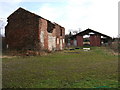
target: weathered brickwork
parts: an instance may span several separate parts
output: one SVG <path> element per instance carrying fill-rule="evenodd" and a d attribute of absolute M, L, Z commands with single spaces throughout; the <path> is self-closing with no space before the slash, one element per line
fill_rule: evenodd
<path fill-rule="evenodd" d="M 55 24 L 35 14 L 21 8 L 20 8 L 17 10 L 12 14 L 8 17 L 8 23 L 5 29 L 6 42 L 8 46 L 9 49 L 24 49 L 41 50 L 50 50 L 48 51 L 55 50 L 62 50 L 64 47 L 64 42 L 63 44 L 65 37 L 65 29 L 59 25 L 57 24 Z M 58 44 L 57 39 L 58 37 L 61 41 L 62 39 L 61 43 Z M 60 35 L 62 31 L 62 36 L 60 36 Z M 58 27 L 60 28 L 57 28 Z"/>
<path fill-rule="evenodd" d="M 83 46 L 83 36 L 76 36 L 77 42 L 77 46 Z"/>
<path fill-rule="evenodd" d="M 65 46 L 65 31 L 64 27 L 62 27 L 59 25 L 55 23 L 56 35 L 56 43 L 57 41 L 56 46 L 57 50 L 62 50 Z"/>
<path fill-rule="evenodd" d="M 37 39 L 36 33 L 38 33 L 37 29 L 38 21 L 37 17 L 34 17 L 36 16 L 32 14 L 25 11 L 26 10 L 19 9 L 19 10 L 15 12 L 11 15 L 8 18 L 8 25 L 7 25 L 5 30 L 5 34 L 7 41 L 7 43 L 11 49 L 15 48 L 20 49 L 22 48 L 27 49 L 25 48 L 30 49 L 28 48 L 33 49 L 35 45 L 35 43 Z"/>
<path fill-rule="evenodd" d="M 99 35 L 91 35 L 90 38 L 90 46 L 100 46 L 101 44 L 101 36 Z"/>

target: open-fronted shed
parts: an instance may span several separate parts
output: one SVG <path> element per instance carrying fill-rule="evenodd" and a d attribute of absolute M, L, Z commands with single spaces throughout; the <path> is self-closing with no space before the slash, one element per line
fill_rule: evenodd
<path fill-rule="evenodd" d="M 113 39 L 109 36 L 101 33 L 88 28 L 88 29 L 85 30 L 74 35 L 70 37 L 70 41 L 71 45 L 76 46 L 82 46 L 86 45 L 93 46 L 101 46 L 103 44 L 110 44 L 112 40 Z"/>

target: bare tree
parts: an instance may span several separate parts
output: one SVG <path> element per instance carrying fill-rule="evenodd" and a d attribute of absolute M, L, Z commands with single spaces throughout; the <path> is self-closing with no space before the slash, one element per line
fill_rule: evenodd
<path fill-rule="evenodd" d="M 80 29 L 82 28 L 77 28 L 79 29 L 79 32 L 83 31 Z"/>
<path fill-rule="evenodd" d="M 73 33 L 76 34 L 79 32 L 76 30 L 74 30 Z"/>
<path fill-rule="evenodd" d="M 74 35 L 80 32 L 81 32 L 81 28 L 77 28 L 79 29 L 70 29 L 68 30 L 69 34 L 70 34 L 70 33 Z"/>
<path fill-rule="evenodd" d="M 77 34 L 77 33 L 81 32 L 81 28 L 76 29 L 78 30 L 73 30 L 73 34 Z"/>

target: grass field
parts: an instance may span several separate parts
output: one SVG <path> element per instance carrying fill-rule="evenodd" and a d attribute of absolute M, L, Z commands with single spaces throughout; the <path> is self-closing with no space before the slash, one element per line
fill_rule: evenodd
<path fill-rule="evenodd" d="M 92 47 L 90 51 L 84 51 L 81 49 L 74 50 L 72 51 L 66 50 L 61 52 L 57 52 L 50 54 L 46 56 L 19 56 L 11 58 L 3 58 L 2 60 L 3 66 L 3 77 L 2 75 L 3 83 L 3 88 L 117 88 L 118 86 L 118 56 L 113 55 L 106 50 L 105 48 L 101 47 Z"/>

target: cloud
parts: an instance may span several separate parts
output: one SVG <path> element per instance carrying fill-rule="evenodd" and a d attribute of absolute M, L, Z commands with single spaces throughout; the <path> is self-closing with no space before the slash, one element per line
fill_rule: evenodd
<path fill-rule="evenodd" d="M 14 11 L 16 10 L 20 2 L 14 2 L 14 0 L 13 1 L 11 0 L 11 2 L 0 2 L 0 17 L 5 18 L 9 15 Z M 3 16 L 3 14 L 4 14 L 4 15 Z"/>
<path fill-rule="evenodd" d="M 46 2 L 47 3 L 47 2 L 65 2 L 66 0 L 1 0 L 0 2 Z M 68 1 L 68 0 L 67 0 Z"/>
<path fill-rule="evenodd" d="M 68 33 L 68 30 L 71 29 L 75 29 L 82 28 L 80 29 L 84 30 L 88 28 L 90 28 L 92 29 L 108 35 L 112 36 L 117 36 L 118 32 L 118 27 L 117 23 L 118 17 L 118 12 L 117 8 L 118 1 L 112 0 L 70 0 L 64 3 L 67 3 L 63 6 L 56 7 L 56 5 L 52 4 L 46 4 L 41 7 L 40 7 L 39 11 L 37 11 L 39 15 L 40 15 L 50 20 L 57 22 L 66 28 L 66 33 Z"/>
<path fill-rule="evenodd" d="M 23 6 L 27 8 L 24 9 L 27 9 L 53 22 L 55 22 L 65 27 L 66 31 L 67 34 L 69 30 L 69 29 L 73 29 L 78 30 L 78 28 L 81 28 L 83 30 L 90 28 L 99 32 L 112 36 L 117 36 L 118 32 L 118 6 L 118 1 L 120 0 L 6 0 L 2 1 L 4 2 L 0 1 L 0 18 L 5 18 L 9 16 L 10 14 L 16 10 L 21 2 L 37 2 L 41 3 L 38 9 L 32 11 L 32 10 L 28 8 L 25 6 Z M 30 7 L 33 8 L 34 6 Z M 42 3 L 43 2 L 45 3 Z"/>
<path fill-rule="evenodd" d="M 10 1 L 6 0 L 7 1 L 3 0 L 5 1 L 1 0 L 0 3 L 0 20 L 2 20 L 2 22 L 0 22 L 0 25 L 4 23 L 4 27 L 3 25 L 2 29 L 0 29 L 0 35 L 1 33 L 4 37 L 5 30 L 5 26 L 7 23 L 7 17 L 17 9 L 19 4 L 21 1 L 22 0 L 8 0 Z"/>

